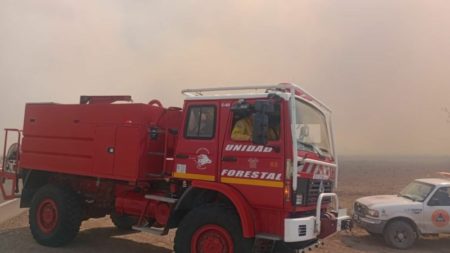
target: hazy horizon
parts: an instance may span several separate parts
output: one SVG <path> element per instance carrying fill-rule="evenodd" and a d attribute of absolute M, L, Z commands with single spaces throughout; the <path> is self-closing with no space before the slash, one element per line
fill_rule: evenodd
<path fill-rule="evenodd" d="M 179 91 L 189 88 L 231 85 L 272 84 L 283 82 L 296 82 L 332 108 L 338 154 L 368 156 L 449 156 L 450 144 L 450 83 L 450 2 L 441 0 L 430 1 L 408 0 L 365 0 L 253 1 L 140 1 L 98 0 L 92 1 L 58 0 L 24 1 L 0 0 L 0 128 L 11 127 L 21 128 L 25 102 L 42 102 L 77 103 L 80 95 L 132 95 L 135 102 L 146 102 L 154 98 L 159 99 L 167 106 L 181 106 L 183 97 Z"/>

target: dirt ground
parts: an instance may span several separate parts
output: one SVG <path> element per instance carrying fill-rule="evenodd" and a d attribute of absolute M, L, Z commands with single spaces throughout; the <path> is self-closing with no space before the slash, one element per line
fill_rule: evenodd
<path fill-rule="evenodd" d="M 159 253 L 172 252 L 173 232 L 166 236 L 160 237 L 138 232 L 123 233 L 115 229 L 108 218 L 92 219 L 84 222 L 77 238 L 66 247 L 54 249 L 41 246 L 34 241 L 29 231 L 27 211 L 20 215 L 0 225 L 0 252 L 92 252 L 99 253 L 106 252 L 110 253 L 117 252 L 148 252 Z M 425 177 L 436 177 L 436 171 L 450 171 L 450 158 L 423 158 L 369 159 L 360 157 L 358 158 L 342 158 L 340 164 L 339 193 L 342 206 L 350 209 L 353 201 L 362 196 L 377 194 L 391 194 L 397 192 L 414 178 Z M 384 253 L 405 252 L 391 249 L 385 246 L 382 239 L 370 236 L 363 230 L 356 228 L 350 233 L 345 232 L 325 240 L 325 245 L 313 251 L 323 253 L 339 252 L 352 253 L 363 252 Z M 442 236 L 437 238 L 421 238 L 412 249 L 406 252 L 419 253 L 419 252 L 432 253 L 450 252 L 450 236 Z"/>

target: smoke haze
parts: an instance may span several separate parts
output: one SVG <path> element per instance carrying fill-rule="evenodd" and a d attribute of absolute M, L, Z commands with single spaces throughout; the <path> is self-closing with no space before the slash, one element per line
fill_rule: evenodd
<path fill-rule="evenodd" d="M 71 0 L 0 0 L 0 128 L 11 127 L 21 128 L 25 102 L 42 102 L 77 103 L 80 95 L 131 94 L 136 102 L 146 102 L 154 98 L 161 99 L 164 105 L 182 106 L 181 89 L 230 85 L 273 84 L 281 82 L 293 82 L 301 85 L 332 108 L 338 153 L 349 155 L 449 155 L 450 145 L 450 30 L 450 1 L 391 0 L 229 1 L 142 1 L 97 0 L 93 1 Z"/>

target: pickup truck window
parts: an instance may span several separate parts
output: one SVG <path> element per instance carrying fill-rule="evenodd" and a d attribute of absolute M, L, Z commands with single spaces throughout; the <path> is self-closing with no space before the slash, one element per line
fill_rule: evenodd
<path fill-rule="evenodd" d="M 430 206 L 450 206 L 450 196 L 449 192 L 450 188 L 448 187 L 442 187 L 438 189 L 431 198 L 428 204 Z"/>

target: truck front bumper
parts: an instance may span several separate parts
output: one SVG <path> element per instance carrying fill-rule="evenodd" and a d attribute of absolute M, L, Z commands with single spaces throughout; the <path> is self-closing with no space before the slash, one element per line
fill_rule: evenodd
<path fill-rule="evenodd" d="M 356 214 L 354 214 L 353 217 L 353 221 L 359 226 L 363 228 L 369 232 L 377 234 L 382 234 L 385 226 L 386 225 L 386 221 L 367 217 L 363 217 Z"/>
<path fill-rule="evenodd" d="M 352 222 L 351 217 L 347 215 L 347 209 L 340 209 L 338 212 L 335 225 L 330 225 L 333 223 L 323 223 L 319 225 L 317 217 L 312 216 L 300 218 L 284 219 L 284 242 L 297 242 L 308 241 L 320 238 L 321 231 L 326 231 L 330 232 L 327 237 L 340 231 L 350 229 L 352 226 Z"/>

